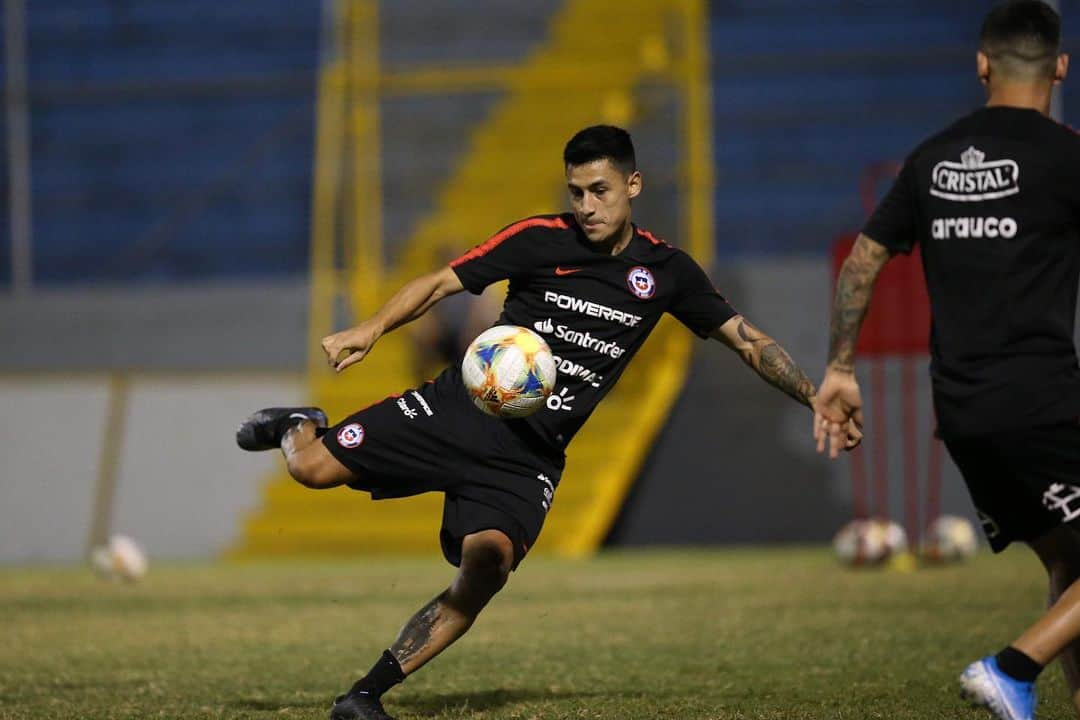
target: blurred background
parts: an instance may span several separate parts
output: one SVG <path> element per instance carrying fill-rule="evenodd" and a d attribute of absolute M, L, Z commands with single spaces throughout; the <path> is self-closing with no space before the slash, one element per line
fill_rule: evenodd
<path fill-rule="evenodd" d="M 0 564 L 77 561 L 110 532 L 127 532 L 157 558 L 436 551 L 440 496 L 374 504 L 359 492 L 307 492 L 288 479 L 276 454 L 243 454 L 232 440 L 238 421 L 258 407 L 313 402 L 335 418 L 431 376 L 497 313 L 501 289 L 440 307 L 434 317 L 386 338 L 363 366 L 334 378 L 320 359 L 316 339 L 371 313 L 393 290 L 523 216 L 565 209 L 561 146 L 579 128 L 601 122 L 626 126 L 634 136 L 647 190 L 633 210 L 636 222 L 695 255 L 737 308 L 781 342 L 816 381 L 823 370 L 834 253 L 887 185 L 898 163 L 921 139 L 982 102 L 973 62 L 979 23 L 992 3 L 878 0 L 581 0 L 331 1 L 4 0 L 0 233 Z M 852 515 L 890 515 L 915 535 L 938 510 L 972 516 L 961 480 L 932 437 L 924 337 L 882 341 L 861 365 L 869 402 L 868 442 L 860 452 L 830 464 L 813 453 L 809 413 L 756 379 L 731 353 L 666 322 L 570 449 L 567 472 L 537 550 L 577 556 L 607 545 L 827 542 Z M 1080 0 L 1060 0 L 1067 51 L 1080 51 Z M 1054 111 L 1067 122 L 1080 105 L 1080 78 L 1061 91 Z M 917 314 L 919 288 L 902 283 L 888 310 Z"/>

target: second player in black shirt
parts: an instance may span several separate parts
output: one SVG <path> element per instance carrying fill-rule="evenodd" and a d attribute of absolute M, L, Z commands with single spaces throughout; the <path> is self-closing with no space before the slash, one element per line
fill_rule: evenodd
<path fill-rule="evenodd" d="M 1069 58 L 1059 53 L 1060 21 L 1055 11 L 1039 0 L 1018 0 L 1000 5 L 985 18 L 976 69 L 989 94 L 987 105 L 949 125 L 910 153 L 896 182 L 866 226 L 841 270 L 833 309 L 829 364 L 815 406 L 815 432 L 821 452 L 830 438 L 843 442 L 842 423 L 861 416 L 862 399 L 854 376 L 855 342 L 878 273 L 892 255 L 920 250 L 932 309 L 931 376 L 939 433 L 964 478 L 992 549 L 999 552 L 1015 540 L 1031 545 L 1049 574 L 1052 608 L 1008 647 L 970 664 L 961 677 L 962 694 L 1003 720 L 1033 720 L 1036 707 L 1034 681 L 1042 667 L 1060 654 L 1074 701 L 1080 710 L 1080 512 L 1080 370 L 1073 338 L 1080 267 L 1080 137 L 1048 117 L 1053 87 L 1065 78 Z"/>
<path fill-rule="evenodd" d="M 931 366 L 935 406 L 943 436 L 966 436 L 1040 426 L 1080 417 L 1080 371 L 1073 339 L 1080 261 L 1080 136 L 1032 108 L 996 105 L 977 109 L 920 145 L 908 158 L 893 187 L 866 225 L 863 234 L 894 254 L 921 250 L 932 309 Z"/>

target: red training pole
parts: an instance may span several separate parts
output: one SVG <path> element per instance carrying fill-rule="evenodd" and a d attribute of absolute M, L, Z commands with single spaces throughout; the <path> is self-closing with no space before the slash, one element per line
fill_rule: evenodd
<path fill-rule="evenodd" d="M 853 519 L 866 519 L 869 505 L 868 490 L 868 482 L 865 456 L 862 447 L 858 447 L 850 453 L 853 506 Z"/>
<path fill-rule="evenodd" d="M 941 499 L 943 452 L 943 443 L 938 438 L 931 436 L 928 464 L 928 486 L 926 500 L 926 524 L 932 522 L 940 515 Z"/>
<path fill-rule="evenodd" d="M 874 458 L 873 463 L 875 494 L 874 512 L 876 516 L 887 519 L 889 515 L 889 493 L 887 439 L 886 386 L 885 364 L 883 358 L 875 357 L 871 359 L 870 379 L 873 408 L 873 423 L 871 430 L 874 437 Z"/>
<path fill-rule="evenodd" d="M 902 409 L 904 466 L 905 519 L 909 540 L 913 548 L 918 546 L 920 531 L 918 512 L 919 485 L 916 467 L 918 451 L 918 430 L 917 426 L 915 361 L 912 356 L 906 355 L 902 358 L 901 377 Z"/>

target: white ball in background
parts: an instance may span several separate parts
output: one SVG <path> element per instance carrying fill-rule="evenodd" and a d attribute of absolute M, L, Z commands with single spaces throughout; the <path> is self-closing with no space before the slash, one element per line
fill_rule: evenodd
<path fill-rule="evenodd" d="M 857 566 L 881 564 L 893 557 L 907 551 L 908 544 L 906 533 L 902 527 L 896 523 L 884 518 L 854 519 L 839 530 L 833 540 L 833 547 L 839 559 L 846 564 Z"/>
<path fill-rule="evenodd" d="M 964 518 L 951 515 L 943 515 L 931 522 L 925 533 L 921 550 L 922 557 L 925 561 L 942 563 L 958 562 L 971 558 L 976 554 L 978 546 L 977 534 L 972 524 Z"/>
<path fill-rule="evenodd" d="M 126 535 L 113 535 L 109 540 L 108 544 L 94 549 L 91 555 L 91 564 L 96 573 L 101 577 L 112 580 L 122 580 L 133 582 L 142 578 L 148 570 L 148 561 L 145 553 L 135 541 Z"/>

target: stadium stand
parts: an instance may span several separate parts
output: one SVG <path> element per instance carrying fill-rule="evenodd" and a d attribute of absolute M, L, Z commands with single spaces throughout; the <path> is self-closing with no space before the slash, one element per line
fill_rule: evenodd
<path fill-rule="evenodd" d="M 318 4 L 270 0 L 256 4 L 225 4 L 200 0 L 190 3 L 117 3 L 104 0 L 29 3 L 27 22 L 32 144 L 35 284 L 123 284 L 218 278 L 273 277 L 305 273 L 308 245 L 314 85 L 320 17 Z"/>

